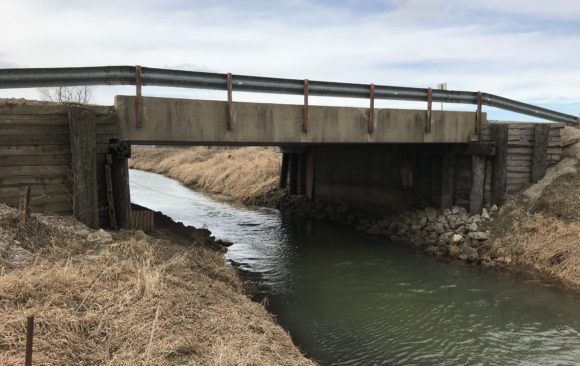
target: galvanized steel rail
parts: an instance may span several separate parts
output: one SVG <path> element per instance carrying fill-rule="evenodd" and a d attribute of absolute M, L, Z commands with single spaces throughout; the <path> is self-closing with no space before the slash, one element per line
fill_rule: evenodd
<path fill-rule="evenodd" d="M 332 82 L 298 80 L 238 75 L 231 75 L 231 85 L 228 81 L 228 74 L 175 70 L 130 66 L 104 66 L 97 67 L 0 69 L 0 89 L 92 85 L 139 85 L 139 80 L 142 85 L 220 90 L 228 91 L 228 85 L 232 86 L 234 91 L 299 95 L 307 94 L 313 96 L 362 98 L 371 98 L 371 89 L 374 89 L 374 99 L 435 102 L 467 104 L 478 105 L 479 110 L 482 104 L 554 122 L 559 122 L 578 127 L 579 117 L 486 93 L 388 86 Z"/>

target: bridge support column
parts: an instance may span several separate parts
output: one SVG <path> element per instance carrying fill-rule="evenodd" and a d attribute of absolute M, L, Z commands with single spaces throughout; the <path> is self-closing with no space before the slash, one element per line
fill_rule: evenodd
<path fill-rule="evenodd" d="M 485 177 L 485 170 L 486 160 L 485 156 L 472 155 L 472 182 L 470 194 L 470 214 L 481 214 L 483 207 L 484 199 Z"/>
<path fill-rule="evenodd" d="M 456 159 L 455 155 L 448 154 L 443 156 L 442 171 L 442 186 L 441 205 L 442 209 L 446 209 L 452 207 L 454 203 L 455 193 L 455 184 L 456 180 L 455 173 L 455 167 Z"/>
<path fill-rule="evenodd" d="M 492 139 L 495 143 L 495 155 L 493 160 L 492 183 L 492 203 L 498 205 L 503 204 L 507 185 L 507 152 L 509 124 L 496 124 L 492 126 Z"/>
<path fill-rule="evenodd" d="M 94 112 L 83 108 L 72 107 L 69 111 L 70 146 L 72 158 L 73 182 L 73 214 L 79 221 L 94 229 L 99 228 L 99 208 L 97 188 L 96 147 L 96 125 Z"/>
<path fill-rule="evenodd" d="M 111 169 L 111 177 L 113 189 L 113 199 L 115 211 L 116 221 L 119 228 L 131 228 L 131 206 L 129 180 L 128 163 L 128 159 L 131 154 L 130 144 L 123 141 L 112 141 L 111 144 L 112 164 Z"/>
<path fill-rule="evenodd" d="M 430 154 L 422 153 L 417 156 L 416 172 L 417 170 L 417 179 L 414 186 L 416 196 L 416 200 L 419 207 L 425 207 L 429 205 L 431 200 L 431 159 Z"/>
<path fill-rule="evenodd" d="M 288 179 L 289 162 L 290 158 L 290 154 L 285 152 L 282 153 L 282 158 L 280 174 L 279 181 L 279 188 L 283 189 L 287 187 Z"/>
<path fill-rule="evenodd" d="M 298 153 L 289 153 L 289 182 L 288 191 L 290 195 L 298 194 L 299 172 L 300 158 Z"/>

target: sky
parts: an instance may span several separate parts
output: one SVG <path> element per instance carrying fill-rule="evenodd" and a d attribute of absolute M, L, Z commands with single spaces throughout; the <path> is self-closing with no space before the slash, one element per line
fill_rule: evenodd
<path fill-rule="evenodd" d="M 3 19 L 0 23 L 0 68 L 130 65 L 275 77 L 419 87 L 435 87 L 438 83 L 447 82 L 449 89 L 488 92 L 576 115 L 580 114 L 580 0 L 375 0 L 357 1 L 349 0 L 321 1 L 299 0 L 222 0 L 218 1 L 174 0 L 109 1 L 57 0 L 1 0 Z M 145 87 L 144 95 L 165 97 L 198 98 L 223 100 L 226 92 Z M 134 94 L 134 87 L 94 87 L 95 103 L 112 105 L 115 94 Z M 301 103 L 301 97 L 234 93 L 234 100 L 291 103 Z M 367 106 L 369 101 L 329 98 L 312 98 L 311 104 Z M 39 99 L 38 91 L 33 89 L 0 90 L 0 97 L 23 97 Z M 426 108 L 426 103 L 380 101 L 376 107 Z M 485 108 L 491 118 L 521 120 L 530 118 Z M 471 110 L 475 106 L 463 106 L 463 110 Z"/>

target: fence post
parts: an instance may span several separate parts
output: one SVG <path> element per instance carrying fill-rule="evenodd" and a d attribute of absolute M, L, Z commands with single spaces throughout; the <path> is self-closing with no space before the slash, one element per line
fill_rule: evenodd
<path fill-rule="evenodd" d="M 25 366 L 32 366 L 32 361 L 33 343 L 34 321 L 34 316 L 28 316 L 27 319 L 26 343 L 25 358 Z"/>

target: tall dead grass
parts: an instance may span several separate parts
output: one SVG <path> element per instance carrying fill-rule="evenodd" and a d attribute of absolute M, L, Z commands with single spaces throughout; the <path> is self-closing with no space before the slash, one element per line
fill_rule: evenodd
<path fill-rule="evenodd" d="M 280 164 L 280 154 L 270 148 L 242 148 L 226 150 L 221 150 L 198 147 L 185 149 L 173 148 L 157 148 L 153 149 L 135 147 L 128 165 L 132 168 L 159 173 L 180 181 L 184 184 L 210 193 L 226 195 L 248 204 L 267 204 L 273 201 L 272 196 L 278 196 L 277 183 Z"/>
<path fill-rule="evenodd" d="M 578 221 L 569 222 L 542 212 L 530 214 L 521 209 L 516 209 L 504 215 L 510 215 L 511 228 L 507 233 L 492 243 L 490 254 L 493 258 L 508 265 L 515 264 L 520 266 L 531 267 L 543 274 L 562 281 L 567 284 L 580 287 L 580 225 Z"/>
<path fill-rule="evenodd" d="M 45 247 L 34 252 L 35 259 L 27 266 L 20 268 L 3 268 L 0 272 L 0 365 L 22 365 L 24 358 L 26 316 L 34 315 L 36 321 L 33 362 L 37 365 L 312 365 L 292 343 L 291 339 L 262 306 L 249 300 L 242 292 L 240 282 L 231 269 L 225 266 L 222 255 L 195 243 L 187 247 L 141 235 L 126 234 L 110 244 L 98 244 L 62 237 L 53 232 Z"/>
<path fill-rule="evenodd" d="M 544 187 L 540 196 L 531 200 L 521 196 L 512 197 L 495 222 L 493 228 L 496 238 L 491 245 L 490 255 L 501 262 L 535 268 L 538 271 L 572 286 L 580 287 L 580 173 L 577 168 L 575 172 L 561 175 Z"/>

